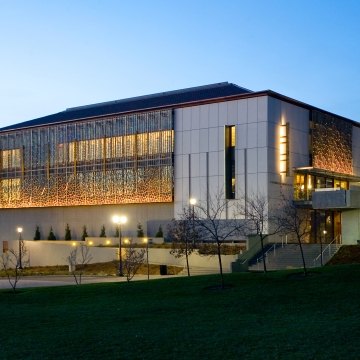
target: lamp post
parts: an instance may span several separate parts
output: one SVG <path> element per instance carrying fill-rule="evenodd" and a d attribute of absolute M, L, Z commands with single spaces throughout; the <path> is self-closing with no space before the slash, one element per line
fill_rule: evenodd
<path fill-rule="evenodd" d="M 144 242 L 146 245 L 146 253 L 147 269 L 147 278 L 149 281 L 149 240 L 146 238 L 144 238 Z"/>
<path fill-rule="evenodd" d="M 23 269 L 22 264 L 22 234 L 23 228 L 18 226 L 17 231 L 19 235 L 19 269 Z"/>
<path fill-rule="evenodd" d="M 127 217 L 125 216 L 121 216 L 115 215 L 114 217 L 113 215 L 112 221 L 119 226 L 119 264 L 118 275 L 122 277 L 124 276 L 123 270 L 122 255 L 122 232 L 121 225 L 125 224 L 127 221 Z"/>
<path fill-rule="evenodd" d="M 322 242 L 323 241 L 320 241 L 320 245 L 321 249 L 320 248 L 321 252 L 321 258 L 320 256 L 321 262 L 321 266 L 323 266 L 323 252 L 322 247 L 323 249 Z M 324 244 L 326 240 L 326 236 L 327 232 L 326 230 L 323 230 L 324 238 Z"/>
<path fill-rule="evenodd" d="M 195 206 L 197 202 L 196 198 L 191 198 L 190 197 L 189 202 L 192 208 L 192 214 L 191 212 L 192 220 L 192 234 L 193 240 L 192 238 L 193 247 L 195 244 Z"/>

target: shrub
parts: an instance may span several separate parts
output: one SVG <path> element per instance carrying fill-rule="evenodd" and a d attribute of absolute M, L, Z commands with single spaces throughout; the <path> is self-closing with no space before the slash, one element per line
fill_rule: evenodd
<path fill-rule="evenodd" d="M 120 234 L 119 230 L 119 226 L 116 226 L 115 233 L 115 237 L 117 237 L 118 238 Z"/>
<path fill-rule="evenodd" d="M 137 228 L 137 236 L 138 238 L 142 238 L 144 237 L 144 233 L 141 223 L 138 223 Z"/>
<path fill-rule="evenodd" d="M 105 226 L 103 225 L 101 229 L 100 235 L 98 236 L 102 237 L 106 237 L 106 235 Z"/>
<path fill-rule="evenodd" d="M 56 240 L 56 237 L 53 231 L 52 227 L 51 226 L 50 231 L 48 236 L 48 240 Z"/>
<path fill-rule="evenodd" d="M 40 229 L 39 231 L 39 226 L 36 226 L 35 234 L 33 239 L 36 240 L 40 240 L 41 238 Z"/>
<path fill-rule="evenodd" d="M 68 224 L 66 225 L 65 234 L 65 240 L 69 241 L 69 239 L 70 241 L 72 237 L 71 236 L 71 232 Z"/>
<path fill-rule="evenodd" d="M 162 226 L 160 225 L 158 230 L 155 236 L 156 238 L 160 238 L 163 237 L 163 233 Z"/>
<path fill-rule="evenodd" d="M 86 237 L 88 237 L 87 229 L 85 225 L 83 227 L 82 237 L 81 235 L 81 240 L 84 241 L 86 240 Z"/>

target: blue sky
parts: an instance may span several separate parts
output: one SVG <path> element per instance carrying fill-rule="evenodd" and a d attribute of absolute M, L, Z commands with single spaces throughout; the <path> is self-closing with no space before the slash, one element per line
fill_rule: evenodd
<path fill-rule="evenodd" d="M 224 0 L 220 1 L 204 0 L 82 0 L 0 0 L 0 127 L 58 112 L 70 107 L 225 81 L 231 82 L 255 91 L 270 89 L 296 99 L 360 122 L 360 1 L 356 0 L 266 0 Z"/>

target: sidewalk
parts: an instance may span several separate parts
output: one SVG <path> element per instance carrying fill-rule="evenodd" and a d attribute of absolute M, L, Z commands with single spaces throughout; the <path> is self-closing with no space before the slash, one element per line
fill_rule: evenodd
<path fill-rule="evenodd" d="M 51 275 L 53 276 L 27 276 L 21 277 L 17 285 L 17 288 L 44 287 L 59 286 L 72 285 L 76 285 L 73 275 L 63 276 Z M 82 276 L 82 284 L 98 283 L 113 282 L 126 282 L 126 277 L 110 276 Z M 8 279 L 2 277 L 0 280 L 0 289 L 11 289 Z M 165 276 L 157 275 L 150 275 L 150 280 L 157 279 L 162 279 L 177 276 L 175 275 L 169 275 Z M 131 281 L 147 280 L 147 275 L 136 275 Z"/>

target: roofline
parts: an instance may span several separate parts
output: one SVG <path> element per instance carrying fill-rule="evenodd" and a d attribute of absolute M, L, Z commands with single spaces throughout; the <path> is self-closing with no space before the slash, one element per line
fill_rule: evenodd
<path fill-rule="evenodd" d="M 181 108 L 197 105 L 204 105 L 219 102 L 223 102 L 265 96 L 273 97 L 273 98 L 290 103 L 297 106 L 310 110 L 320 111 L 326 114 L 340 118 L 350 123 L 355 126 L 360 128 L 360 123 L 350 119 L 308 104 L 276 92 L 271 90 L 262 90 L 262 91 L 239 94 L 220 97 L 209 99 L 190 101 L 182 103 L 160 106 L 143 108 L 135 110 L 124 111 L 122 112 L 108 113 L 103 115 L 93 116 L 61 121 L 29 126 L 19 127 L 15 129 L 0 130 L 0 133 L 4 133 L 42 127 L 71 123 L 75 122 L 106 118 L 106 117 L 151 111 Z M 86 105 L 82 107 L 71 108 L 64 110 L 66 111 L 79 109 L 92 105 Z M 94 104 L 95 106 L 99 104 Z"/>

